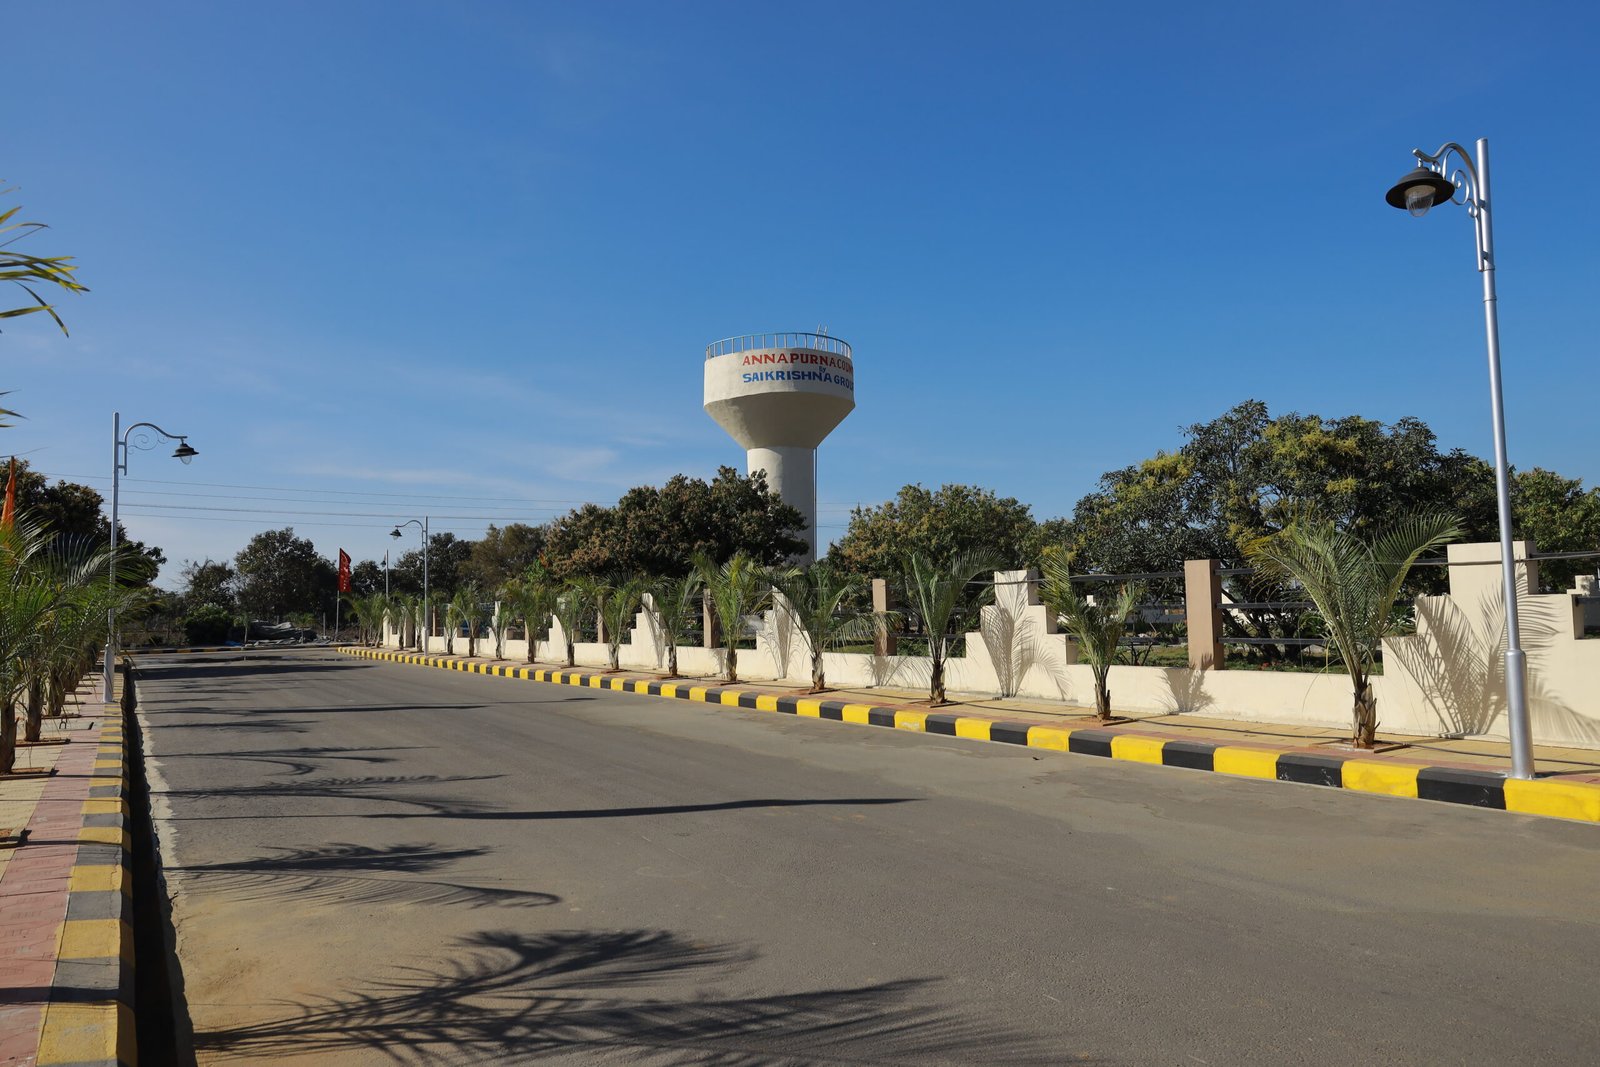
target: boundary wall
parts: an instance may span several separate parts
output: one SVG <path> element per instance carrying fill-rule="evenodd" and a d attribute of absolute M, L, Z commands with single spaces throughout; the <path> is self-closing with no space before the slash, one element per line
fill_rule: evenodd
<path fill-rule="evenodd" d="M 1417 634 L 1385 642 L 1384 674 L 1374 678 L 1381 730 L 1420 736 L 1506 740 L 1503 667 L 1504 621 L 1497 543 L 1448 546 L 1450 593 L 1417 600 Z M 1131 713 L 1196 714 L 1245 722 L 1347 728 L 1351 722 L 1352 695 L 1347 675 L 1334 672 L 1286 672 L 1217 669 L 1191 646 L 1191 660 L 1203 667 L 1114 666 L 1109 679 L 1114 708 Z M 995 601 L 982 609 L 980 629 L 966 635 L 965 654 L 947 660 L 946 686 L 951 693 L 1046 700 L 1091 707 L 1094 699 L 1093 673 L 1038 599 L 1032 571 L 996 571 Z M 1534 742 L 1565 747 L 1600 748 L 1600 640 L 1583 640 L 1587 600 L 1574 592 L 1537 595 L 1537 560 L 1518 566 L 1518 603 L 1529 667 L 1529 693 Z M 809 684 L 810 648 L 782 611 L 769 609 L 759 618 L 755 650 L 740 650 L 739 673 L 746 680 Z M 882 653 L 826 653 L 825 668 L 830 685 L 849 688 L 921 689 L 929 684 L 930 660 L 886 650 Z M 647 612 L 640 611 L 619 650 L 620 667 L 633 670 L 662 670 L 667 652 Z M 677 654 L 681 674 L 707 677 L 723 674 L 722 650 L 679 646 Z M 564 639 L 559 622 L 551 618 L 548 640 L 537 643 L 539 660 L 564 660 Z M 578 642 L 576 664 L 591 667 L 607 665 L 607 647 L 599 642 Z M 507 639 L 505 658 L 528 660 L 526 640 Z M 446 653 L 446 638 L 433 636 L 425 652 Z M 478 652 L 488 655 L 495 647 L 492 633 L 478 639 Z M 1204 632 L 1213 649 L 1216 631 L 1191 624 L 1189 633 Z M 385 631 L 385 647 L 402 647 L 392 631 Z M 1532 543 L 1517 544 L 1518 559 L 1531 555 Z M 456 637 L 453 652 L 465 655 L 467 639 Z"/>

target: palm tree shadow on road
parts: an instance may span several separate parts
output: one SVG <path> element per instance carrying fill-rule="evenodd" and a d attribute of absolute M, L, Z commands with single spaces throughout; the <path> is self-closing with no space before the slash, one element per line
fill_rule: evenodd
<path fill-rule="evenodd" d="M 710 1065 L 714 1067 L 785 1067 L 833 1063 L 956 1063 L 1035 1064 L 1085 1061 L 1043 1040 L 985 1022 L 964 1020 L 944 1006 L 926 1002 L 936 982 L 918 979 L 793 993 L 724 997 L 705 993 L 730 981 L 755 956 L 736 947 L 699 944 L 663 930 L 564 931 L 533 935 L 485 930 L 459 940 L 457 956 L 434 967 L 411 967 L 362 989 L 285 1003 L 282 1017 L 196 1035 L 196 1047 L 222 1059 L 265 1059 L 370 1050 L 398 1064 L 426 1064 L 446 1058 L 487 1063 L 530 1062 L 562 1054 L 591 1062 Z M 686 984 L 680 996 L 662 986 Z"/>

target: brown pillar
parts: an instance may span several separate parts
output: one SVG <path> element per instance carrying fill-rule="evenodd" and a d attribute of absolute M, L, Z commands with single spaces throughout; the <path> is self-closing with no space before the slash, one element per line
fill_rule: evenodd
<path fill-rule="evenodd" d="M 1221 588 L 1218 560 L 1189 560 L 1184 563 L 1185 605 L 1190 668 L 1196 670 L 1220 670 L 1226 667 L 1222 643 Z"/>
<path fill-rule="evenodd" d="M 719 647 L 717 619 L 709 592 L 703 592 L 702 597 L 703 625 L 703 647 L 710 649 Z"/>
<path fill-rule="evenodd" d="M 887 612 L 897 606 L 893 594 L 886 579 L 871 579 L 872 608 L 875 613 Z M 885 627 L 880 626 L 874 637 L 874 654 L 878 656 L 890 656 L 897 654 L 897 637 Z"/>

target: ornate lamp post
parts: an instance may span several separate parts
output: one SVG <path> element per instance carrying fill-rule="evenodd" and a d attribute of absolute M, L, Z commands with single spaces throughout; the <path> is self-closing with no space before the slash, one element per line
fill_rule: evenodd
<path fill-rule="evenodd" d="M 141 450 L 151 450 L 158 439 L 175 440 L 180 443 L 171 456 L 188 465 L 199 452 L 188 444 L 186 435 L 172 434 L 149 422 L 136 423 L 122 431 L 119 412 L 113 415 L 113 478 L 111 507 L 109 579 L 114 591 L 116 583 L 120 475 L 126 473 L 130 443 Z M 107 611 L 107 638 L 103 672 L 102 700 L 109 703 L 115 699 L 115 661 L 118 645 L 115 603 Z M 134 436 L 137 430 L 150 431 Z"/>
<path fill-rule="evenodd" d="M 1478 269 L 1482 278 L 1490 382 L 1506 631 L 1505 667 L 1508 725 L 1512 756 L 1511 777 L 1522 779 L 1535 777 L 1526 694 L 1526 660 L 1521 646 L 1512 540 L 1512 524 L 1498 328 L 1487 139 L 1476 140 L 1476 163 L 1462 146 L 1451 141 L 1432 154 L 1413 149 L 1418 165 L 1387 192 L 1386 202 L 1419 218 L 1435 205 L 1449 202 L 1464 206 L 1475 227 Z"/>
<path fill-rule="evenodd" d="M 428 516 L 420 520 L 413 519 L 397 525 L 391 532 L 391 536 L 397 539 L 401 537 L 401 530 L 406 526 L 417 525 L 421 531 L 424 569 L 423 582 L 423 632 L 419 637 L 419 651 L 423 654 L 428 653 L 427 640 L 432 627 L 429 612 L 429 541 Z"/>

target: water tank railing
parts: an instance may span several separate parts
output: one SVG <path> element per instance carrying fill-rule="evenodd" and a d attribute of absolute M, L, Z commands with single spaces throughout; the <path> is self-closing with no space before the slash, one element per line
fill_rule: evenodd
<path fill-rule="evenodd" d="M 801 331 L 748 334 L 721 339 L 707 346 L 706 353 L 707 360 L 730 354 L 756 350 L 802 348 L 832 353 L 853 359 L 851 346 L 842 339 L 824 334 Z"/>

